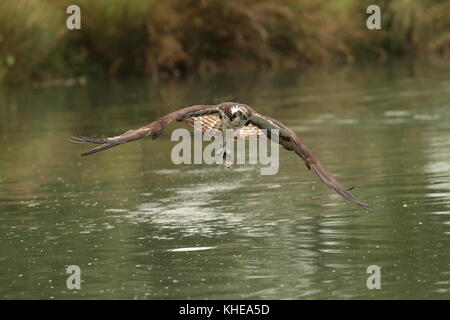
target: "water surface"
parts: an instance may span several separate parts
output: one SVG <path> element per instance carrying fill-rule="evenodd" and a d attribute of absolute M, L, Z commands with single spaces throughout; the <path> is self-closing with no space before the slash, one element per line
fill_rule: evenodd
<path fill-rule="evenodd" d="M 62 299 L 93 298 L 116 299 L 396 299 L 450 299 L 450 116 L 450 66 L 393 65 L 356 67 L 334 70 L 286 71 L 259 73 L 245 72 L 199 79 L 193 78 L 157 84 L 141 80 L 124 80 L 114 85 L 92 80 L 85 86 L 65 88 L 22 88 L 0 89 L 0 298 Z M 341 198 L 322 184 L 295 155 L 280 149 L 281 167 L 276 176 L 261 176 L 259 166 L 241 165 L 232 170 L 206 165 L 174 165 L 169 155 L 175 143 L 170 141 L 170 130 L 157 140 L 141 140 L 88 157 L 78 156 L 87 148 L 65 142 L 65 137 L 76 132 L 91 136 L 115 135 L 129 129 L 139 127 L 169 112 L 191 104 L 220 102 L 232 100 L 249 104 L 261 112 L 275 117 L 295 130 L 340 182 L 355 187 L 354 194 L 374 207 L 370 214 Z M 81 290 L 67 290 L 65 268 L 77 264 L 81 269 Z M 366 285 L 369 265 L 381 266 L 381 290 L 369 290 Z"/>

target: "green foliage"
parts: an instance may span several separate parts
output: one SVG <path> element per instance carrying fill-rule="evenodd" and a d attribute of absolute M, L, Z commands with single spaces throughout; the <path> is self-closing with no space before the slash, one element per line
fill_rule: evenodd
<path fill-rule="evenodd" d="M 376 56 L 383 59 L 394 56 L 405 55 L 431 55 L 448 56 L 450 52 L 450 3 L 445 0 L 382 0 L 377 2 L 381 9 L 382 30 L 376 32 L 363 28 L 366 16 L 365 9 L 372 1 L 364 0 L 354 4 L 349 12 L 348 23 L 342 28 L 347 31 L 345 41 L 352 49 L 353 54 L 360 58 L 371 56 Z"/>
<path fill-rule="evenodd" d="M 152 2 L 148 0 L 136 0 L 132 1 L 116 0 L 80 0 L 76 2 L 80 6 L 82 14 L 82 26 L 81 30 L 71 34 L 78 45 L 80 50 L 87 52 L 90 63 L 96 64 L 109 76 L 132 74 L 139 74 L 144 72 L 145 58 L 145 53 L 148 46 L 146 28 L 147 18 L 149 14 L 149 8 Z M 67 6 L 72 2 L 66 0 Z"/>
<path fill-rule="evenodd" d="M 331 15 L 325 14 L 327 1 L 297 1 L 283 0 L 273 1 L 239 0 L 219 1 L 170 0 L 157 3 L 151 10 L 148 26 L 150 46 L 147 64 L 149 72 L 158 72 L 179 73 L 193 71 L 206 72 L 210 70 L 223 69 L 233 66 L 260 66 L 299 65 L 314 62 L 329 62 L 344 46 L 336 36 L 337 30 Z"/>
<path fill-rule="evenodd" d="M 30 79 L 38 74 L 44 74 L 49 55 L 56 46 L 61 38 L 61 30 L 64 26 L 64 22 L 62 13 L 58 12 L 55 7 L 45 2 L 34 0 L 17 0 L 13 1 L 0 1 L 0 81 L 5 80 L 12 82 L 22 82 Z"/>
<path fill-rule="evenodd" d="M 450 3 L 445 0 L 234 0 L 77 0 L 81 10 L 82 30 L 67 30 L 65 23 L 67 6 L 73 3 L 68 0 L 0 0 L 0 82 L 26 82 L 51 78 L 60 78 L 102 73 L 110 77 L 129 75 L 162 75 L 173 76 L 194 72 L 203 73 L 235 67 L 272 68 L 280 66 L 302 66 L 308 64 L 319 64 L 349 62 L 373 58 L 382 59 L 402 55 L 431 55 L 448 56 L 450 52 Z M 372 4 L 379 4 L 382 12 L 382 30 L 367 30 L 366 25 L 366 7 Z"/>

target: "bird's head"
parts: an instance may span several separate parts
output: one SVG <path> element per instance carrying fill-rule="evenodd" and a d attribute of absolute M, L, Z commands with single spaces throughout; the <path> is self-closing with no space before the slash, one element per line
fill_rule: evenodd
<path fill-rule="evenodd" d="M 230 107 L 230 119 L 232 122 L 236 119 L 239 118 L 240 121 L 247 121 L 249 117 L 249 115 L 248 111 L 245 107 L 237 105 Z"/>

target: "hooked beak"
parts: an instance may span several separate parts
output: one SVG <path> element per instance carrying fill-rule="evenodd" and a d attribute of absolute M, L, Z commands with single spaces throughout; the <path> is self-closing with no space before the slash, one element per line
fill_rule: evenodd
<path fill-rule="evenodd" d="M 239 115 L 240 118 L 246 121 L 248 120 L 248 119 L 247 115 L 239 111 L 238 110 L 237 115 Z"/>

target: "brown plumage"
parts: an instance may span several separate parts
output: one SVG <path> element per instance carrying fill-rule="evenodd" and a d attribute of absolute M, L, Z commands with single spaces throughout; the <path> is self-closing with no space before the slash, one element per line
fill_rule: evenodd
<path fill-rule="evenodd" d="M 232 102 L 227 102 L 216 105 L 198 105 L 184 108 L 168 114 L 142 128 L 127 131 L 121 135 L 114 137 L 102 139 L 92 139 L 80 136 L 68 138 L 70 142 L 80 144 L 100 144 L 100 146 L 82 154 L 83 156 L 95 153 L 129 142 L 148 136 L 154 139 L 158 138 L 163 132 L 165 128 L 174 121 L 180 122 L 185 121 L 191 124 L 196 120 L 200 121 L 201 125 L 200 129 L 203 131 L 210 129 L 222 130 L 222 123 L 233 125 L 230 121 L 234 119 L 238 115 L 242 118 L 245 124 L 237 127 L 240 138 L 258 137 L 265 133 L 269 139 L 272 139 L 270 129 L 279 129 L 278 143 L 285 149 L 289 151 L 293 151 L 304 161 L 307 168 L 315 172 L 325 185 L 336 191 L 339 195 L 365 209 L 370 210 L 368 205 L 358 200 L 344 187 L 325 169 L 318 159 L 301 140 L 295 132 L 277 120 L 258 113 L 252 108 L 246 105 Z M 235 108 L 239 108 L 238 112 Z"/>

